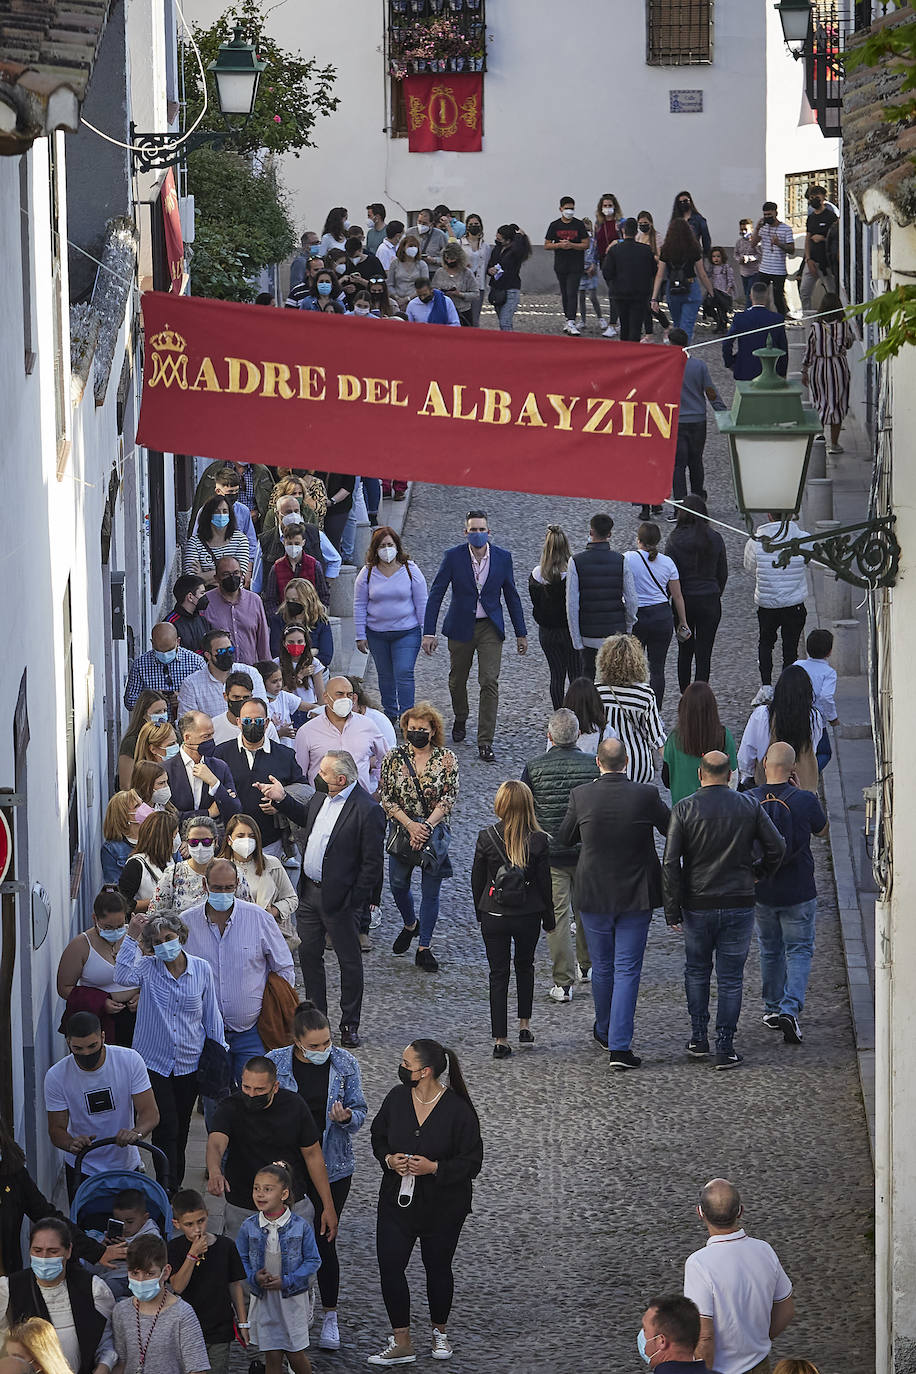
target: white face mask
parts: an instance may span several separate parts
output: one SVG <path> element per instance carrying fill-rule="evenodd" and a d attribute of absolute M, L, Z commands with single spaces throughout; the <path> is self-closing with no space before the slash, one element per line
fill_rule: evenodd
<path fill-rule="evenodd" d="M 561 217 L 565 219 L 571 219 L 574 215 L 575 212 L 573 208 L 567 207 L 561 208 Z"/>
<path fill-rule="evenodd" d="M 365 226 L 368 232 L 374 230 L 375 226 L 374 220 L 368 219 Z"/>
<path fill-rule="evenodd" d="M 332 710 L 340 719 L 345 719 L 351 714 L 353 707 L 353 700 L 349 697 L 343 697 L 335 700 L 332 704 Z"/>
<path fill-rule="evenodd" d="M 378 553 L 381 560 L 387 563 L 394 561 L 397 555 L 397 549 L 393 546 L 384 546 L 379 548 Z"/>
<path fill-rule="evenodd" d="M 347 269 L 347 264 L 339 262 L 340 263 L 335 264 L 335 271 L 338 275 L 342 275 L 346 273 Z"/>
<path fill-rule="evenodd" d="M 368 316 L 370 312 L 370 307 L 363 305 L 356 305 L 354 309 L 353 313 L 362 316 Z"/>
<path fill-rule="evenodd" d="M 416 246 L 409 246 L 405 248 L 405 256 L 412 259 L 417 257 L 420 249 Z"/>
<path fill-rule="evenodd" d="M 351 223 L 348 218 L 343 221 L 343 228 L 348 231 L 351 227 Z"/>
<path fill-rule="evenodd" d="M 163 808 L 167 805 L 171 798 L 171 792 L 170 787 L 165 786 L 155 790 L 152 794 L 152 802 L 154 806 Z"/>
<path fill-rule="evenodd" d="M 602 204 L 602 212 L 605 216 L 609 216 L 613 215 L 614 211 L 614 207 L 610 204 Z"/>
<path fill-rule="evenodd" d="M 237 838 L 233 838 L 230 842 L 233 852 L 243 860 L 247 859 L 254 853 L 256 846 L 256 840 L 252 837 L 241 837 Z"/>
<path fill-rule="evenodd" d="M 284 550 L 287 557 L 291 562 L 298 561 L 302 554 L 303 545 L 293 544 L 284 544 Z"/>
<path fill-rule="evenodd" d="M 281 524 L 284 528 L 289 525 L 302 523 L 300 513 L 289 512 L 281 517 Z"/>
<path fill-rule="evenodd" d="M 431 226 L 427 224 L 418 224 L 416 227 L 420 234 L 424 234 L 428 233 Z"/>

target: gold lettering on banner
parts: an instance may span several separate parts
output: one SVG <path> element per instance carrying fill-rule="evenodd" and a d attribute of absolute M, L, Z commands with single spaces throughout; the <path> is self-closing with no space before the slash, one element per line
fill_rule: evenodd
<path fill-rule="evenodd" d="M 231 357 L 224 358 L 229 368 L 227 391 L 231 394 L 250 394 L 258 390 L 261 380 L 261 375 L 259 367 L 248 359 Z"/>
<path fill-rule="evenodd" d="M 417 413 L 421 415 L 425 415 L 442 418 L 450 418 L 450 412 L 446 404 L 439 384 L 432 380 L 429 385 L 425 401 L 423 405 Z"/>
<path fill-rule="evenodd" d="M 667 403 L 664 407 L 657 402 L 643 402 L 645 427 L 641 432 L 640 437 L 651 438 L 649 427 L 650 419 L 654 422 L 661 436 L 666 439 L 670 439 L 673 427 L 673 416 L 677 411 L 678 407 L 677 403 Z M 668 412 L 666 417 L 663 411 Z"/>
<path fill-rule="evenodd" d="M 637 404 L 632 398 L 636 395 L 636 389 L 632 388 L 625 400 L 619 402 L 620 409 L 623 415 L 623 421 L 619 432 L 621 437 L 636 437 L 634 426 L 635 415 Z"/>
<path fill-rule="evenodd" d="M 529 392 L 514 423 L 518 426 L 529 427 L 547 427 L 546 422 L 541 415 L 535 393 Z"/>
<path fill-rule="evenodd" d="M 187 389 L 187 358 L 185 354 L 186 342 L 184 338 L 166 324 L 161 332 L 150 339 L 151 359 L 151 375 L 148 382 L 150 388 L 161 385 L 167 389 L 174 383 L 182 390 Z"/>
<path fill-rule="evenodd" d="M 606 435 L 613 433 L 613 419 L 608 417 L 615 403 L 612 399 L 591 397 L 587 401 L 587 410 L 590 417 L 583 427 L 583 433 L 596 433 Z M 607 419 L 607 425 L 603 428 L 598 427 Z"/>
<path fill-rule="evenodd" d="M 389 400 L 388 389 L 390 385 L 388 379 L 366 377 L 364 381 L 366 391 L 365 400 L 367 404 L 387 404 Z"/>
<path fill-rule="evenodd" d="M 338 374 L 338 400 L 350 402 L 360 399 L 362 392 L 362 384 L 359 378 L 349 374 Z"/>
<path fill-rule="evenodd" d="M 572 413 L 580 398 L 571 396 L 568 401 L 564 396 L 556 394 L 548 394 L 547 399 L 553 407 L 561 422 L 554 427 L 559 430 L 568 431 L 572 429 L 571 421 Z"/>
<path fill-rule="evenodd" d="M 453 402 L 452 417 L 456 419 L 467 420 L 473 421 L 477 419 L 478 409 L 477 402 L 468 412 L 463 412 L 462 408 L 465 385 L 453 385 Z"/>
<path fill-rule="evenodd" d="M 323 367 L 316 365 L 299 365 L 295 366 L 299 379 L 298 399 L 323 401 L 326 396 L 326 373 Z"/>
<path fill-rule="evenodd" d="M 221 393 L 223 389 L 218 380 L 212 360 L 208 357 L 204 357 L 201 362 L 196 379 L 190 389 L 194 391 L 201 391 Z"/>
<path fill-rule="evenodd" d="M 511 423 L 511 393 L 500 389 L 482 388 L 484 403 L 483 412 L 480 418 L 482 423 L 503 425 Z"/>
<path fill-rule="evenodd" d="M 389 402 L 392 406 L 405 407 L 409 404 L 409 398 L 405 396 L 401 397 L 398 390 L 403 384 L 401 380 L 391 380 Z"/>
<path fill-rule="evenodd" d="M 260 395 L 265 398 L 278 396 L 283 399 L 292 399 L 296 393 L 294 387 L 289 384 L 290 369 L 286 364 L 270 362 L 262 362 L 263 376 L 263 385 Z"/>

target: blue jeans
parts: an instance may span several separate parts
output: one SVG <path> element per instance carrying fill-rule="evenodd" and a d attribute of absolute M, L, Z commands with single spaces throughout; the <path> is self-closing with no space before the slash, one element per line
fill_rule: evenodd
<path fill-rule="evenodd" d="M 579 916 L 584 928 L 592 963 L 592 992 L 595 1009 L 596 1031 L 612 1052 L 629 1050 L 633 1035 L 635 1010 L 643 960 L 651 918 L 651 911 L 639 911 L 623 913 L 597 914 L 581 911 Z"/>
<path fill-rule="evenodd" d="M 405 631 L 377 631 L 367 628 L 366 637 L 377 671 L 379 689 L 385 714 L 394 721 L 415 702 L 414 668 L 422 640 L 422 629 L 418 626 Z"/>
<path fill-rule="evenodd" d="M 233 1078 L 234 1082 L 240 1082 L 242 1070 L 244 1066 L 250 1058 L 264 1055 L 265 1048 L 258 1032 L 257 1023 L 249 1029 L 244 1031 L 235 1031 L 225 1028 L 225 1034 L 229 1049 Z"/>
<path fill-rule="evenodd" d="M 673 326 L 682 329 L 686 332 L 689 344 L 692 340 L 693 333 L 703 296 L 702 290 L 698 279 L 694 279 L 693 283 L 688 292 L 684 294 L 672 293 L 669 285 L 668 296 L 668 303 Z"/>
<path fill-rule="evenodd" d="M 749 275 L 742 275 L 740 280 L 744 290 L 746 308 L 750 308 L 751 304 L 751 289 L 755 283 L 760 279 L 756 272 Z"/>
<path fill-rule="evenodd" d="M 787 1013 L 797 1017 L 803 1009 L 815 942 L 816 898 L 795 905 L 775 907 L 758 904 L 755 909 L 762 981 L 762 994 L 767 1013 Z"/>
<path fill-rule="evenodd" d="M 379 478 L 362 478 L 363 494 L 371 524 L 372 517 L 377 517 L 381 499 L 382 485 Z"/>
<path fill-rule="evenodd" d="M 512 331 L 514 316 L 519 304 L 521 294 L 520 289 L 507 289 L 505 302 L 497 308 L 500 331 Z"/>
<path fill-rule="evenodd" d="M 744 969 L 754 924 L 754 908 L 683 910 L 686 961 L 685 968 L 685 989 L 694 1040 L 706 1041 L 708 1032 L 710 983 L 714 957 L 718 989 L 716 1024 L 716 1049 L 730 1051 L 741 1011 Z"/>
<path fill-rule="evenodd" d="M 429 947 L 439 914 L 440 888 L 443 880 L 442 876 L 432 876 L 421 869 L 421 896 L 419 918 L 419 948 Z M 405 926 L 412 927 L 417 920 L 410 881 L 415 870 L 389 854 L 389 884 L 391 892 Z"/>

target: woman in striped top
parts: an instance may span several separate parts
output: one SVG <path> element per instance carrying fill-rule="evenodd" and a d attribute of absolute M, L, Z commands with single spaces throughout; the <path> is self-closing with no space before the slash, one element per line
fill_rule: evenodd
<path fill-rule="evenodd" d="M 830 445 L 827 451 L 832 454 L 841 454 L 843 450 L 839 443 L 841 428 L 849 407 L 850 389 L 850 372 L 846 354 L 854 341 L 853 333 L 845 318 L 841 302 L 834 294 L 824 298 L 821 310 L 831 313 L 812 323 L 801 371 L 802 381 L 810 390 L 813 403 L 819 414 L 823 426 L 830 428 Z"/>
<path fill-rule="evenodd" d="M 666 740 L 666 732 L 658 710 L 655 694 L 650 686 L 647 660 L 641 644 L 634 636 L 621 634 L 607 638 L 599 649 L 596 662 L 596 684 L 600 697 L 609 710 L 605 737 L 616 737 L 625 745 L 628 756 L 627 776 L 633 781 L 647 784 L 653 781 L 656 765 L 660 765 L 660 752 Z"/>

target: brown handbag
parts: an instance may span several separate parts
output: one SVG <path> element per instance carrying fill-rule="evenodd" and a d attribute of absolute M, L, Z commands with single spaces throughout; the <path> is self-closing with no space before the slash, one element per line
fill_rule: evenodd
<path fill-rule="evenodd" d="M 257 1024 L 258 1032 L 266 1051 L 288 1046 L 292 1041 L 292 1022 L 299 1000 L 295 989 L 276 972 L 270 972 L 264 992 L 261 1011 Z"/>

